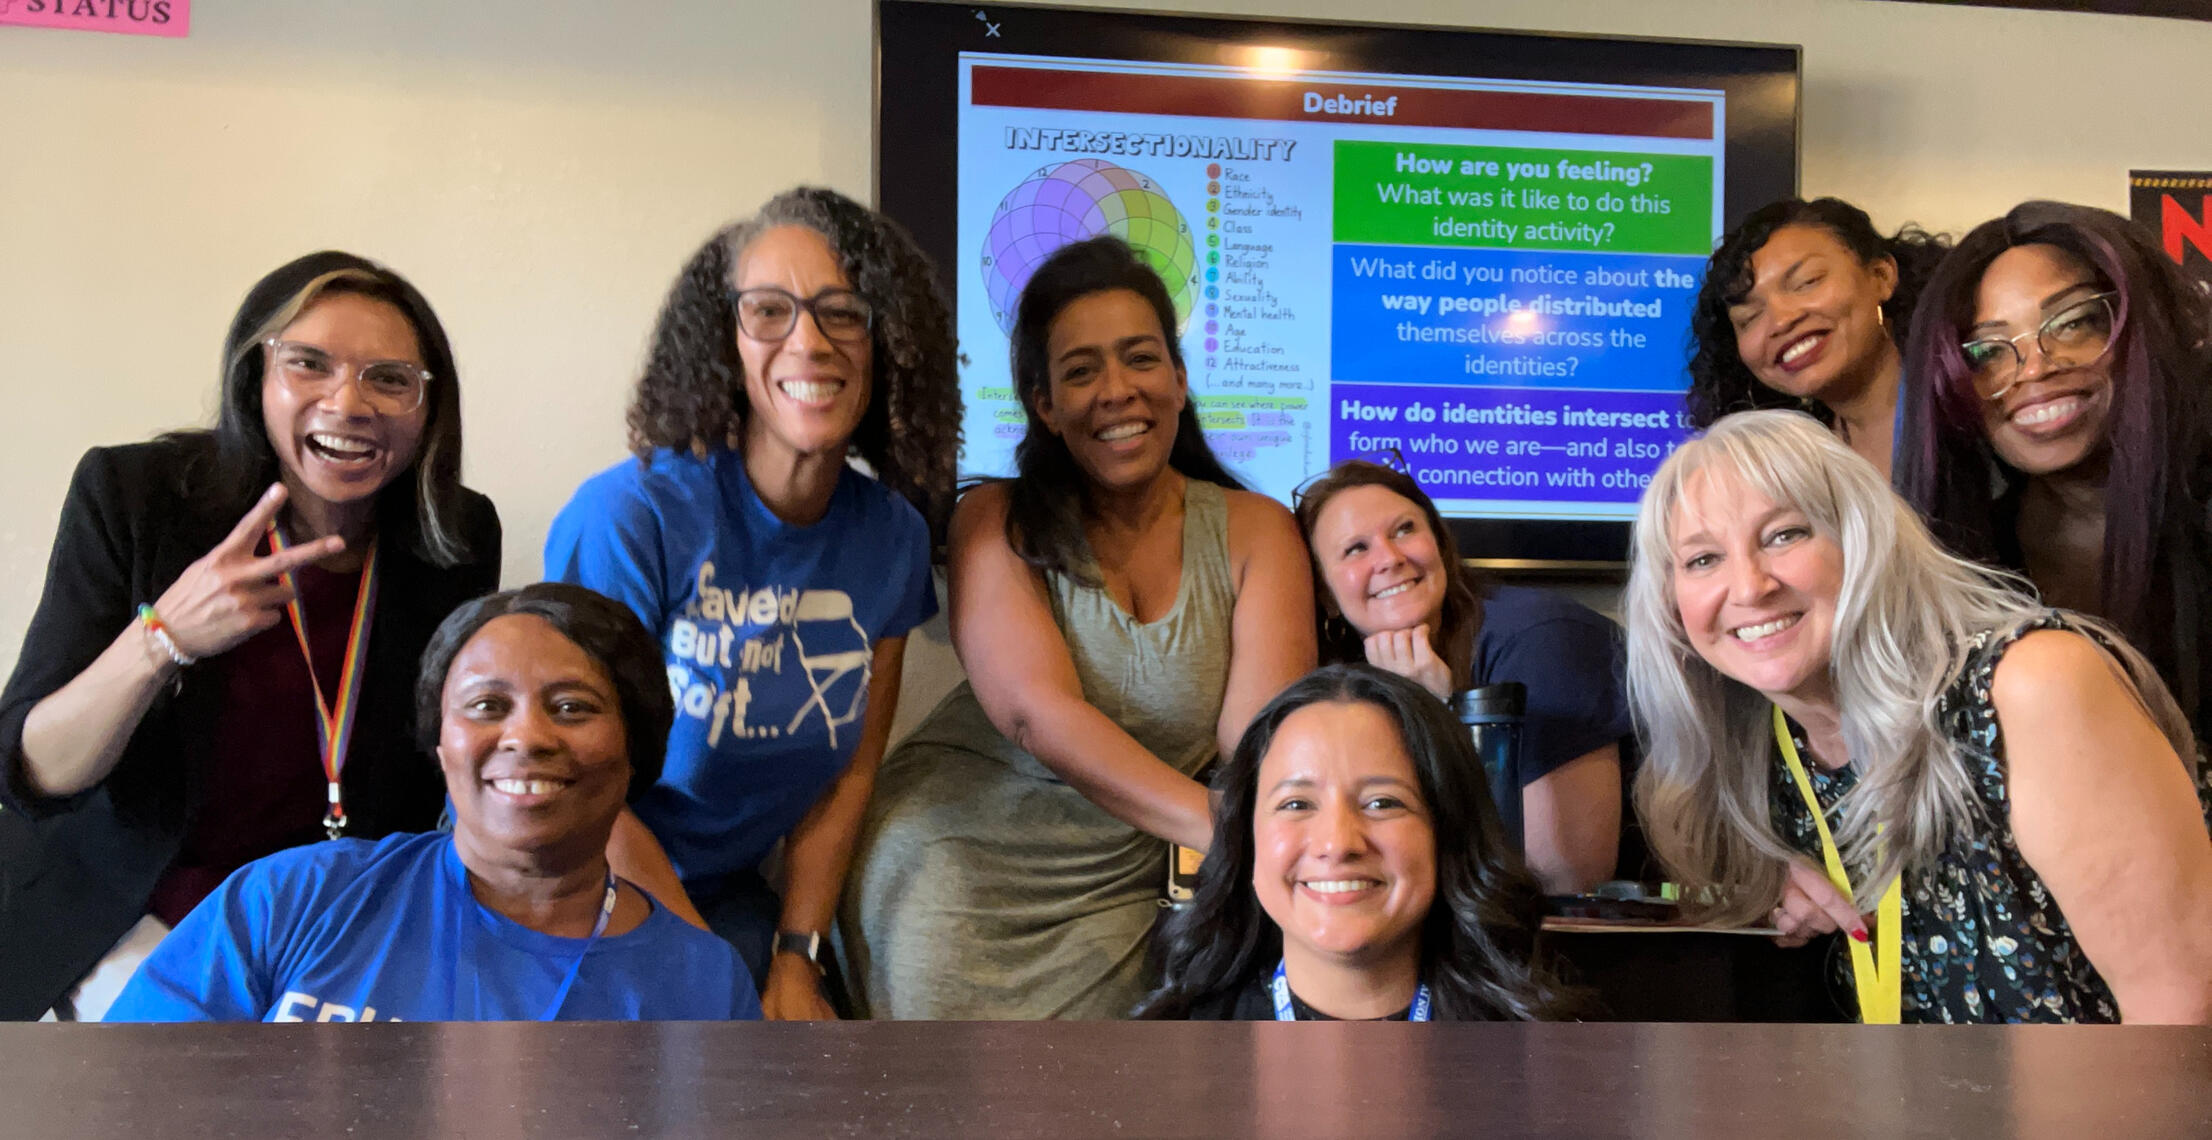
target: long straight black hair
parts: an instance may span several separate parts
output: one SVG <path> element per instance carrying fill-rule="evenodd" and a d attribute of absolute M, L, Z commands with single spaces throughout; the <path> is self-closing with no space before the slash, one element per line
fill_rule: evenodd
<path fill-rule="evenodd" d="M 367 259 L 336 250 L 305 254 L 268 274 L 251 288 L 235 314 L 225 339 L 218 419 L 213 428 L 175 432 L 166 437 L 195 451 L 179 489 L 195 507 L 213 518 L 232 520 L 244 513 L 281 472 L 263 416 L 264 340 L 276 334 L 322 297 L 353 293 L 389 304 L 401 313 L 415 333 L 424 366 L 431 374 L 426 399 L 429 410 L 422 446 L 412 466 L 379 492 L 377 512 L 380 533 L 406 543 L 417 557 L 434 566 L 451 567 L 475 556 L 465 537 L 460 476 L 462 453 L 461 409 L 455 361 L 445 330 L 426 299 L 402 276 Z"/>
<path fill-rule="evenodd" d="M 2116 316 L 2106 362 L 2113 392 L 2108 424 L 2109 472 L 2104 490 L 2105 532 L 2097 612 L 2150 658 L 2203 737 L 2212 733 L 2212 667 L 2212 431 L 2212 303 L 2167 259 L 2147 230 L 2106 209 L 2032 200 L 1972 230 L 1936 270 L 1914 321 L 1905 367 L 1915 381 L 1906 394 L 1894 483 L 1943 541 L 1963 556 L 2017 570 L 2026 569 L 2013 519 L 2024 478 L 1999 458 L 1987 442 L 1982 406 L 1960 347 L 1973 320 L 1978 288 L 1990 264 L 2007 249 L 2034 244 L 2060 249 L 2092 270 L 2099 288 L 2114 291 Z"/>
<path fill-rule="evenodd" d="M 1275 964 L 1282 952 L 1282 933 L 1260 906 L 1252 886 L 1258 771 L 1285 719 L 1309 705 L 1326 702 L 1371 704 L 1397 725 L 1432 821 L 1436 845 L 1436 893 L 1421 931 L 1421 973 L 1431 990 L 1437 1020 L 1538 1020 L 1570 1014 L 1574 998 L 1534 961 L 1542 897 L 1498 820 L 1481 763 L 1465 730 L 1439 701 L 1415 683 L 1362 663 L 1321 666 L 1281 692 L 1255 717 L 1213 783 L 1217 809 L 1214 833 L 1191 904 L 1168 920 L 1156 945 L 1164 981 L 1133 1013 L 1140 1019 L 1178 1019 L 1186 1016 L 1196 1002 L 1235 992 Z"/>
<path fill-rule="evenodd" d="M 1031 567 L 1064 574 L 1091 585 L 1097 585 L 1082 522 L 1089 509 L 1090 483 L 1061 438 L 1046 427 L 1036 407 L 1050 389 L 1049 335 L 1054 321 L 1070 305 L 1085 296 L 1124 289 L 1140 295 L 1157 316 L 1168 356 L 1179 374 L 1186 374 L 1173 303 L 1160 276 L 1118 237 L 1102 236 L 1065 245 L 1040 264 L 1021 294 L 1010 348 L 1016 394 L 1026 414 L 1026 432 L 1015 452 L 1016 473 L 1009 490 L 1006 536 L 1012 549 Z M 1236 490 L 1245 489 L 1212 452 L 1200 426 L 1194 399 L 1187 399 L 1177 421 L 1168 465 L 1185 476 Z"/>

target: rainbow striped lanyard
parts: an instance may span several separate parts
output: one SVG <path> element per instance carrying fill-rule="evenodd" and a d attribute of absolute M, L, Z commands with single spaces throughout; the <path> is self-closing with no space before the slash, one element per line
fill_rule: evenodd
<path fill-rule="evenodd" d="M 335 708 L 328 703 L 315 671 L 299 590 L 289 570 L 278 577 L 292 595 L 285 607 L 306 665 L 317 708 L 317 727 L 322 764 L 327 781 L 328 809 L 323 825 L 330 840 L 340 838 L 349 822 L 343 805 L 340 778 L 359 713 L 359 696 L 365 668 L 369 634 L 378 592 L 378 546 L 373 538 L 369 544 L 356 600 L 339 685 L 340 694 Z M 268 530 L 272 552 L 281 552 L 289 545 L 274 525 Z"/>
<path fill-rule="evenodd" d="M 1848 938 L 1862 1024 L 1898 1024 L 1901 1020 L 1901 871 L 1884 891 L 1878 903 L 1875 936 L 1878 949 Z M 1796 785 L 1811 814 L 1821 842 L 1823 859 L 1829 880 L 1847 898 L 1856 899 L 1847 872 L 1806 769 L 1787 728 L 1786 717 L 1778 705 L 1773 708 L 1775 738 Z"/>

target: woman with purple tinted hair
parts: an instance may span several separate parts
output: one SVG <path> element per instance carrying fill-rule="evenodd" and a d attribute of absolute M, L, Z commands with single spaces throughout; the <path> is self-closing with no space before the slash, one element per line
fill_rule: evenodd
<path fill-rule="evenodd" d="M 1966 556 L 2026 573 L 2050 605 L 2098 614 L 2114 624 L 2153 661 L 2202 740 L 2212 731 L 2212 353 L 2207 347 L 2209 301 L 2160 250 L 2151 234 L 2109 210 L 2034 200 L 1974 229 L 1938 267 L 1918 308 L 1907 352 L 1907 370 L 1927 380 L 1907 396 L 1895 483 L 1944 541 Z"/>

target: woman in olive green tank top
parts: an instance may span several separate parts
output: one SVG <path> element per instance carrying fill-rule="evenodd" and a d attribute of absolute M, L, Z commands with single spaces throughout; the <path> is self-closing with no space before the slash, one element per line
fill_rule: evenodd
<path fill-rule="evenodd" d="M 1279 504 L 1241 489 L 1204 442 L 1190 398 L 1170 301 L 1159 277 L 1116 238 L 1068 245 L 1040 266 L 1023 295 L 1014 332 L 1014 380 L 1029 420 L 1012 479 L 979 486 L 956 509 L 948 545 L 952 639 L 969 676 L 883 764 L 859 843 L 842 916 L 843 949 L 856 1007 L 876 1018 L 1122 1017 L 1154 982 L 1146 950 L 1159 907 L 1168 841 L 1205 849 L 1213 829 L 1205 790 L 1194 778 L 1274 693 L 1314 665 L 1310 578 L 1296 524 Z"/>

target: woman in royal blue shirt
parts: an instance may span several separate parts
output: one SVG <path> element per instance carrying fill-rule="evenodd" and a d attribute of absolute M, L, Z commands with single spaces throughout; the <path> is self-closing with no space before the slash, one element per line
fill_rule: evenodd
<path fill-rule="evenodd" d="M 896 224 L 834 192 L 802 188 L 776 197 L 754 218 L 716 234 L 688 263 L 665 305 L 629 415 L 634 458 L 586 481 L 553 524 L 546 544 L 546 577 L 584 584 L 627 603 L 658 636 L 678 704 L 665 773 L 614 832 L 616 869 L 733 942 L 763 984 L 769 1018 L 833 1017 L 819 983 L 823 953 L 854 839 L 894 717 L 906 634 L 937 609 L 930 577 L 933 526 L 943 519 L 952 494 L 960 411 L 952 327 L 926 258 Z M 761 865 L 781 842 L 781 883 L 771 884 Z M 873 477 L 847 465 L 851 455 L 865 460 Z"/>
<path fill-rule="evenodd" d="M 423 746 L 437 755 L 452 805 L 454 831 L 327 843 L 274 855 L 242 868 L 187 917 L 144 964 L 109 1012 L 117 1021 L 719 1020 L 758 1017 L 758 1002 L 727 944 L 671 915 L 613 873 L 606 856 L 608 836 L 625 800 L 653 784 L 670 718 L 670 700 L 653 640 L 624 607 L 580 587 L 543 583 L 469 603 L 442 624 L 427 650 L 415 696 Z"/>

